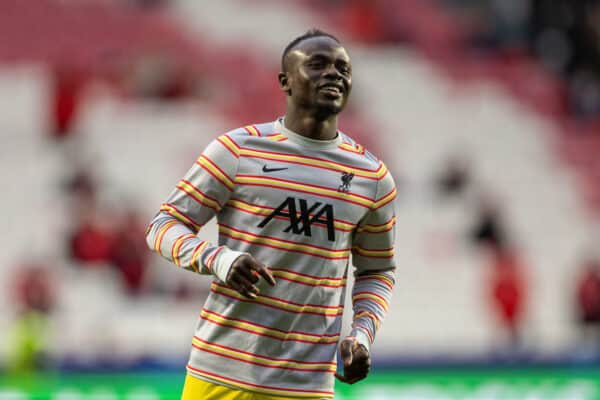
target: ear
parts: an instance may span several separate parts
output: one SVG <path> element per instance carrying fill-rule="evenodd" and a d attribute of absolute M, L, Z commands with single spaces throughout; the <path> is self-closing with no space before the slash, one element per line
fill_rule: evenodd
<path fill-rule="evenodd" d="M 289 95 L 291 95 L 291 88 L 289 84 L 289 79 L 287 73 L 283 72 L 279 72 L 278 77 L 279 85 L 282 91 Z"/>

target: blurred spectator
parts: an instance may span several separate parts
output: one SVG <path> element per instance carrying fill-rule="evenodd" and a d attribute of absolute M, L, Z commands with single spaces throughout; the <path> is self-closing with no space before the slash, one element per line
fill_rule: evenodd
<path fill-rule="evenodd" d="M 495 44 L 506 52 L 521 52 L 527 48 L 527 42 L 529 31 L 529 23 L 531 12 L 531 5 L 529 0 L 488 0 L 487 2 L 492 16 L 493 26 L 493 33 Z"/>
<path fill-rule="evenodd" d="M 164 100 L 176 100 L 184 98 L 192 94 L 193 86 L 193 74 L 188 70 L 178 63 L 165 51 L 141 56 L 137 61 L 134 66 L 132 77 L 132 91 L 137 97 Z"/>
<path fill-rule="evenodd" d="M 71 167 L 72 175 L 64 182 L 64 189 L 72 199 L 76 206 L 78 205 L 89 204 L 96 201 L 98 191 L 96 179 L 88 168 L 76 164 Z"/>
<path fill-rule="evenodd" d="M 353 37 L 358 38 L 364 42 L 369 43 L 374 43 L 384 39 L 382 21 L 380 17 L 381 7 L 377 7 L 377 1 L 369 0 L 352 0 L 348 2 L 343 2 L 343 6 L 346 10 L 344 14 L 347 20 L 346 23 L 350 30 Z"/>
<path fill-rule="evenodd" d="M 60 66 L 55 68 L 52 72 L 52 89 L 50 101 L 51 136 L 58 140 L 62 139 L 73 133 L 74 128 L 81 106 L 82 93 L 85 83 L 82 73 L 73 68 L 64 66 Z"/>
<path fill-rule="evenodd" d="M 444 0 L 445 4 L 451 6 L 458 12 L 460 20 L 470 33 L 470 43 L 473 47 L 501 50 L 519 50 L 527 46 L 528 25 L 531 9 L 529 0 Z"/>
<path fill-rule="evenodd" d="M 43 266 L 35 264 L 21 266 L 14 285 L 15 293 L 16 303 L 21 310 L 28 311 L 34 311 L 46 314 L 50 313 L 53 309 L 55 305 L 55 295 L 49 272 L 47 268 Z"/>
<path fill-rule="evenodd" d="M 596 75 L 589 69 L 582 68 L 576 71 L 573 75 L 569 88 L 571 109 L 578 118 L 583 119 L 592 118 L 600 115 L 600 74 Z"/>
<path fill-rule="evenodd" d="M 576 296 L 577 314 L 579 326 L 580 326 L 582 339 L 584 344 L 590 344 L 596 347 L 600 345 L 600 260 L 596 259 L 589 259 L 584 262 L 581 271 L 577 280 Z"/>
<path fill-rule="evenodd" d="M 475 223 L 471 229 L 469 235 L 470 239 L 477 245 L 490 246 L 493 250 L 502 248 L 506 241 L 506 234 L 503 219 L 499 207 L 493 199 L 489 198 L 484 198 L 479 205 Z"/>
<path fill-rule="evenodd" d="M 114 241 L 114 236 L 110 226 L 111 220 L 103 217 L 100 213 L 94 201 L 90 201 L 89 203 L 80 205 L 75 214 L 74 228 L 68 240 L 69 255 L 74 262 L 83 264 L 85 266 L 97 266 L 111 262 L 112 248 Z"/>
<path fill-rule="evenodd" d="M 533 45 L 534 50 L 546 65 L 563 74 L 570 80 L 570 101 L 574 114 L 579 117 L 600 116 L 600 3 L 594 0 L 569 1 L 565 0 L 534 0 L 532 17 Z"/>
<path fill-rule="evenodd" d="M 48 367 L 48 328 L 50 315 L 56 304 L 55 292 L 48 268 L 35 264 L 21 266 L 13 284 L 15 301 L 17 308 L 17 316 L 12 327 L 10 338 L 9 369 L 15 373 L 25 373 Z"/>
<path fill-rule="evenodd" d="M 566 80 L 568 101 L 572 113 L 579 118 L 596 118 L 600 116 L 600 3 L 596 0 L 483 0 L 439 0 L 445 5 L 451 8 L 458 17 L 457 21 L 468 33 L 464 44 L 474 47 L 494 50 L 488 54 L 494 56 L 503 55 L 532 55 L 539 58 L 543 65 Z"/>
<path fill-rule="evenodd" d="M 147 267 L 147 261 L 149 253 L 146 250 L 146 244 L 144 238 L 144 233 L 145 225 L 139 215 L 135 210 L 130 209 L 125 212 L 123 217 L 119 219 L 119 224 L 112 243 L 111 260 L 112 264 L 119 270 L 125 290 L 128 294 L 133 296 L 141 294 L 144 288 L 145 279 Z"/>
<path fill-rule="evenodd" d="M 525 305 L 527 294 L 527 283 L 525 277 L 522 263 L 515 251 L 506 247 L 500 247 L 492 250 L 491 268 L 492 268 L 489 286 L 490 292 L 490 300 L 492 308 L 506 337 L 509 348 L 513 350 L 518 348 L 522 343 L 521 324 L 524 313 Z"/>
<path fill-rule="evenodd" d="M 452 197 L 457 197 L 463 194 L 471 182 L 471 174 L 468 162 L 464 157 L 458 156 L 453 156 L 446 163 L 437 179 L 436 183 L 437 189 L 440 195 L 447 198 Z"/>

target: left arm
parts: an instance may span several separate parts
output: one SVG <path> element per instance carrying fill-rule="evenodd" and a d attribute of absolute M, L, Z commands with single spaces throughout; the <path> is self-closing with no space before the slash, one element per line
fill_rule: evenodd
<path fill-rule="evenodd" d="M 344 364 L 344 375 L 337 375 L 338 379 L 348 383 L 354 383 L 366 377 L 370 368 L 370 348 L 379 327 L 387 312 L 395 281 L 394 273 L 395 269 L 394 252 L 395 223 L 394 200 L 396 196 L 396 189 L 391 175 L 387 173 L 378 183 L 376 200 L 371 210 L 360 223 L 355 234 L 353 244 L 353 263 L 355 267 L 355 282 L 352 293 L 353 310 L 354 314 L 351 332 L 340 345 L 341 354 Z"/>

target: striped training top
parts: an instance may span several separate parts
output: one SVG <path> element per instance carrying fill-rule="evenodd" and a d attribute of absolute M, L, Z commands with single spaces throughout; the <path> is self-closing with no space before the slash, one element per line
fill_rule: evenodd
<path fill-rule="evenodd" d="M 265 394 L 294 397 L 333 397 L 336 350 L 340 336 L 348 263 L 351 254 L 356 278 L 352 293 L 354 318 L 350 335 L 369 348 L 386 312 L 394 283 L 394 202 L 396 191 L 392 177 L 385 165 L 360 145 L 341 132 L 332 140 L 313 140 L 289 131 L 280 119 L 274 122 L 243 127 L 218 137 L 204 151 L 172 192 L 147 229 L 147 242 L 151 248 L 180 267 L 199 273 L 214 275 L 210 293 L 202 310 L 193 340 L 187 372 L 198 378 L 224 385 Z M 270 268 L 277 282 L 273 288 L 261 279 L 257 284 L 261 292 L 256 299 L 248 299 L 224 283 L 231 263 L 244 252 L 249 253 Z M 196 234 L 213 216 L 217 217 L 219 236 L 217 245 L 201 240 Z"/>

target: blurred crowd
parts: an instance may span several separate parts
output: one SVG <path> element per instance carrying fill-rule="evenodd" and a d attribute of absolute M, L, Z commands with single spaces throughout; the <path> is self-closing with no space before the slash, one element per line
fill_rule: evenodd
<path fill-rule="evenodd" d="M 501 330 L 501 337 L 498 343 L 498 350 L 506 355 L 517 355 L 532 345 L 527 341 L 524 335 L 530 288 L 536 283 L 530 281 L 529 267 L 520 253 L 520 244 L 505 217 L 502 203 L 489 191 L 483 190 L 477 182 L 477 177 L 468 160 L 463 157 L 455 156 L 446 161 L 438 175 L 433 180 L 436 194 L 440 201 L 458 203 L 473 211 L 472 222 L 463 233 L 464 237 L 476 250 L 484 254 L 487 281 L 481 283 L 487 294 L 486 303 Z M 600 257 L 593 251 L 588 254 L 582 254 L 580 264 L 574 266 L 575 273 L 566 294 L 566 301 L 571 303 L 573 322 L 580 334 L 578 345 L 588 356 L 593 357 L 600 353 Z"/>
<path fill-rule="evenodd" d="M 531 56 L 566 81 L 565 98 L 571 113 L 581 119 L 600 118 L 600 2 L 589 0 L 439 0 L 452 11 L 457 23 L 450 23 L 438 9 L 418 0 L 329 0 L 325 2 L 308 2 L 339 19 L 353 36 L 368 43 L 401 43 L 420 40 L 429 51 L 436 47 L 442 54 L 450 47 L 462 46 L 478 54 Z M 185 52 L 187 45 L 172 39 L 164 47 L 143 53 L 128 65 L 100 70 L 80 60 L 71 64 L 51 63 L 51 95 L 48 102 L 49 128 L 46 134 L 56 142 L 55 151 L 64 151 L 63 145 L 77 135 L 77 123 L 88 85 L 98 78 L 110 83 L 118 94 L 132 101 L 151 99 L 160 102 L 171 102 L 193 97 L 220 103 L 234 122 L 270 118 L 279 99 L 275 96 L 276 86 L 268 84 L 274 75 L 242 52 L 223 54 L 211 53 L 207 63 L 191 58 L 172 58 L 170 53 L 162 51 L 172 43 Z M 69 231 L 63 240 L 68 265 L 84 270 L 103 269 L 113 271 L 125 295 L 134 298 L 156 295 L 157 291 L 148 277 L 150 254 L 144 241 L 145 221 L 133 203 L 117 209 L 103 202 L 105 187 L 87 164 L 74 159 L 70 173 L 59 183 L 70 209 Z M 502 206 L 483 194 L 477 194 L 473 225 L 465 233 L 465 238 L 488 254 L 489 279 L 486 283 L 490 308 L 503 329 L 508 347 L 518 348 L 524 345 L 522 331 L 528 298 L 527 268 L 503 216 Z M 21 266 L 10 285 L 18 317 L 15 321 L 11 365 L 17 370 L 44 368 L 48 363 L 44 338 L 38 334 L 50 320 L 60 294 L 51 266 L 40 261 Z M 591 256 L 583 258 L 571 292 L 564 296 L 573 302 L 583 341 L 600 348 L 600 259 Z M 464 196 L 472 187 L 472 172 L 465 162 L 453 159 L 435 180 L 434 185 L 441 199 L 471 202 L 473 196 Z M 166 5 L 166 1 L 130 1 L 147 13 Z M 418 18 L 413 18 L 410 7 L 417 7 L 423 11 L 429 31 L 420 30 Z M 189 296 L 189 288 L 182 286 L 169 294 L 184 299 Z M 107 43 L 103 58 L 110 59 L 113 44 Z M 242 98 L 262 98 L 265 102 L 241 102 Z M 226 81 L 230 76 L 240 76 L 238 81 Z M 254 76 L 253 82 L 244 81 L 245 76 Z M 232 73 L 234 68 L 247 74 Z"/>
<path fill-rule="evenodd" d="M 600 2 L 593 0 L 434 0 L 427 1 L 407 0 L 330 0 L 326 2 L 306 0 L 307 3 L 329 15 L 349 32 L 355 39 L 368 43 L 414 43 L 430 55 L 439 58 L 493 58 L 512 61 L 530 58 L 536 59 L 550 73 L 566 81 L 561 91 L 567 111 L 579 119 L 600 119 Z"/>
<path fill-rule="evenodd" d="M 596 118 L 600 116 L 600 3 L 596 0 L 487 0 L 483 1 L 471 0 L 443 0 L 446 5 L 455 9 L 460 15 L 465 24 L 472 28 L 468 43 L 474 47 L 507 54 L 517 54 L 528 53 L 539 59 L 544 66 L 567 81 L 567 94 L 570 111 L 580 118 Z"/>

